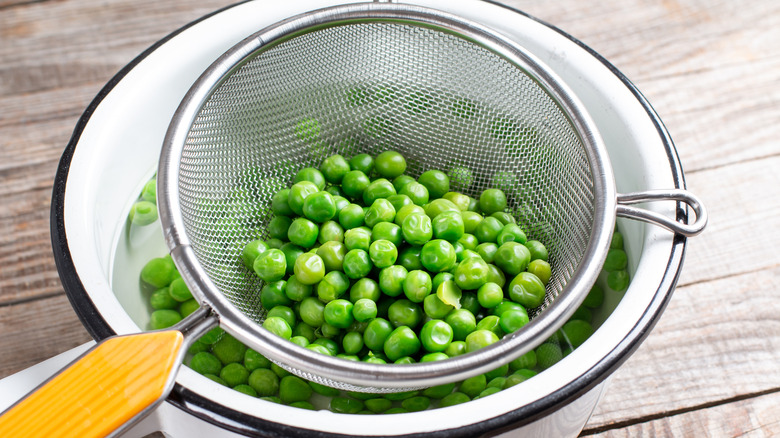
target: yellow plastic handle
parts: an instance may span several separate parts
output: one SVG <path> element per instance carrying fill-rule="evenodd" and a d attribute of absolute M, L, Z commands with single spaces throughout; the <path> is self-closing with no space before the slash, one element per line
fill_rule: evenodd
<path fill-rule="evenodd" d="M 169 389 L 169 382 L 179 363 L 179 353 L 183 343 L 183 334 L 175 329 L 109 338 L 95 347 L 0 416 L 0 437 L 8 438 L 23 437 L 73 437 L 86 438 L 107 436 L 165 395 Z"/>

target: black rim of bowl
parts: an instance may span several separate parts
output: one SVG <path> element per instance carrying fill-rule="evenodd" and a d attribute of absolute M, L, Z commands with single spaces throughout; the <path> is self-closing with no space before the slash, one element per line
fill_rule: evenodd
<path fill-rule="evenodd" d="M 686 244 L 686 237 L 676 235 L 663 277 L 649 306 L 625 338 L 593 367 L 573 382 L 544 398 L 491 419 L 457 428 L 402 436 L 449 437 L 470 437 L 488 434 L 498 434 L 533 422 L 546 416 L 577 399 L 600 383 L 620 366 L 636 349 L 648 335 L 670 300 L 681 270 Z M 152 45 L 120 70 L 101 90 L 80 117 L 60 160 L 53 186 L 50 224 L 54 257 L 61 281 L 73 308 L 89 333 L 98 341 L 116 334 L 100 313 L 76 272 L 69 248 L 64 221 L 64 201 L 68 174 L 75 149 L 86 126 L 95 110 L 119 82 L 136 66 L 158 48 L 185 30 L 213 16 L 246 2 L 244 1 L 215 11 L 183 26 Z M 247 415 L 224 406 L 176 384 L 167 401 L 201 419 L 230 431 L 253 436 L 320 437 L 338 437 L 343 435 L 291 426 Z M 685 188 L 683 172 L 675 146 L 659 116 L 638 89 L 616 68 L 596 52 L 575 38 L 558 28 L 511 7 L 492 0 L 483 0 L 535 21 L 559 33 L 585 50 L 608 68 L 632 93 L 644 108 L 654 124 L 664 144 L 666 154 L 672 170 L 675 188 Z M 687 211 L 678 203 L 676 217 L 678 221 L 687 219 Z"/>

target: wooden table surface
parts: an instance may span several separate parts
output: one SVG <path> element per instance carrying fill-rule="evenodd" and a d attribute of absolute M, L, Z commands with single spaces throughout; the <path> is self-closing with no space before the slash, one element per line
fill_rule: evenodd
<path fill-rule="evenodd" d="M 780 434 L 780 198 L 780 4 L 771 0 L 744 2 L 728 0 L 604 0 L 595 3 L 577 0 L 505 0 L 509 4 L 565 30 L 607 58 L 644 93 L 664 121 L 676 143 L 690 190 L 702 198 L 711 216 L 705 233 L 691 241 L 675 297 L 647 340 L 617 372 L 583 434 L 602 436 L 770 436 Z M 49 208 L 55 167 L 79 117 L 97 92 L 118 70 L 158 39 L 198 17 L 230 4 L 232 0 L 0 0 L 0 299 L 0 379 L 90 339 L 69 304 L 59 280 L 52 254 L 49 230 Z"/>

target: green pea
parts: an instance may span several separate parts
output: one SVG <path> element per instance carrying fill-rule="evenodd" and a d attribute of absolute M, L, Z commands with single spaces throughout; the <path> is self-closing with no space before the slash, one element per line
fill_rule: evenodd
<path fill-rule="evenodd" d="M 315 284 L 321 281 L 325 275 L 326 272 L 324 263 L 321 257 L 315 254 L 309 253 L 304 253 L 297 258 L 294 267 L 294 274 L 302 284 L 311 285 Z"/>
<path fill-rule="evenodd" d="M 399 194 L 395 194 L 397 195 L 392 195 L 386 198 L 391 204 L 396 212 L 404 206 L 409 205 L 413 205 L 411 199 L 407 195 Z"/>
<path fill-rule="evenodd" d="M 423 299 L 423 309 L 426 316 L 433 319 L 440 319 L 446 317 L 455 307 L 444 302 L 435 294 L 430 294 Z"/>
<path fill-rule="evenodd" d="M 525 270 L 530 261 L 531 255 L 529 250 L 523 245 L 517 242 L 507 242 L 499 246 L 495 255 L 494 262 L 500 269 L 508 275 L 517 275 Z"/>
<path fill-rule="evenodd" d="M 176 324 L 181 321 L 182 317 L 177 310 L 163 309 L 153 311 L 150 316 L 150 326 L 152 330 L 157 330 L 167 328 L 172 326 Z"/>
<path fill-rule="evenodd" d="M 469 397 L 474 397 L 478 396 L 481 392 L 485 390 L 487 386 L 487 380 L 484 374 L 474 376 L 467 379 L 462 382 L 459 387 L 459 391 L 463 393 Z"/>
<path fill-rule="evenodd" d="M 468 335 L 476 329 L 476 318 L 472 312 L 463 308 L 455 309 L 445 316 L 445 322 L 451 326 L 453 330 L 453 339 L 456 341 L 464 341 Z"/>
<path fill-rule="evenodd" d="M 420 340 L 424 349 L 429 352 L 444 352 L 453 339 L 453 330 L 451 326 L 442 320 L 436 319 L 432 319 L 424 324 L 420 333 Z"/>
<path fill-rule="evenodd" d="M 371 237 L 372 241 L 382 240 L 386 240 L 390 242 L 398 248 L 403 242 L 402 227 L 390 222 L 381 222 L 375 225 L 371 232 Z"/>
<path fill-rule="evenodd" d="M 364 174 L 369 175 L 374 168 L 374 158 L 367 154 L 363 153 L 364 154 L 358 154 L 352 157 L 349 162 L 351 169 L 362 171 Z"/>
<path fill-rule="evenodd" d="M 253 269 L 253 265 L 256 258 L 263 252 L 269 249 L 268 245 L 262 240 L 255 240 L 246 244 L 243 249 L 241 257 L 244 264 L 248 269 Z"/>
<path fill-rule="evenodd" d="M 380 397 L 369 399 L 364 401 L 365 408 L 374 413 L 377 414 L 383 413 L 392 407 L 392 401 Z"/>
<path fill-rule="evenodd" d="M 342 243 L 337 241 L 329 241 L 324 243 L 317 249 L 316 254 L 322 259 L 326 272 L 335 271 L 343 271 L 343 265 L 347 252 L 346 246 Z"/>
<path fill-rule="evenodd" d="M 487 315 L 478 321 L 476 329 L 477 331 L 482 330 L 487 330 L 493 332 L 499 339 L 504 336 L 505 332 L 503 330 L 500 325 L 500 317 L 493 315 Z"/>
<path fill-rule="evenodd" d="M 463 296 L 461 289 L 459 288 L 454 280 L 448 280 L 441 283 L 436 290 L 437 297 L 445 304 L 452 306 L 459 309 L 462 305 L 461 301 Z"/>
<path fill-rule="evenodd" d="M 381 240 L 377 240 L 372 243 L 369 248 L 369 253 L 371 260 L 376 267 L 381 269 L 393 265 L 397 258 L 398 254 L 396 246 L 392 242 L 382 239 Z"/>
<path fill-rule="evenodd" d="M 451 243 L 442 239 L 434 239 L 424 244 L 421 250 L 420 256 L 420 260 L 424 268 L 431 272 L 439 272 L 448 271 L 454 267 L 457 261 L 455 249 Z"/>
<path fill-rule="evenodd" d="M 420 349 L 421 343 L 416 334 L 410 327 L 404 325 L 396 328 L 386 339 L 384 345 L 384 352 L 390 361 L 394 361 L 402 357 L 416 354 Z"/>
<path fill-rule="evenodd" d="M 411 182 L 416 182 L 416 180 L 410 176 L 408 175 L 399 175 L 398 177 L 394 178 L 392 182 L 394 187 L 396 190 L 396 192 L 400 193 L 400 190 L 407 184 Z"/>
<path fill-rule="evenodd" d="M 610 249 L 624 249 L 624 238 L 623 236 L 620 232 L 616 231 L 613 234 L 612 239 L 610 245 Z"/>
<path fill-rule="evenodd" d="M 594 330 L 592 326 L 589 322 L 577 319 L 573 319 L 564 324 L 561 330 L 566 341 L 572 348 L 577 348 L 589 338 L 593 334 Z"/>
<path fill-rule="evenodd" d="M 477 289 L 484 284 L 487 280 L 489 270 L 488 265 L 485 261 L 480 258 L 469 258 L 460 262 L 453 273 L 455 282 L 460 289 L 473 290 Z"/>
<path fill-rule="evenodd" d="M 231 335 L 225 332 L 220 339 L 212 345 L 212 353 L 225 365 L 236 362 L 242 362 L 247 348 L 246 346 Z"/>
<path fill-rule="evenodd" d="M 361 206 L 357 204 L 349 204 L 339 212 L 339 222 L 343 228 L 347 230 L 364 225 L 364 219 L 365 215 Z"/>
<path fill-rule="evenodd" d="M 134 203 L 129 214 L 129 219 L 134 225 L 143 226 L 149 225 L 155 222 L 158 217 L 158 212 L 156 204 L 148 201 L 142 200 Z"/>
<path fill-rule="evenodd" d="M 508 213 L 503 211 L 499 211 L 491 214 L 490 216 L 495 218 L 499 220 L 501 223 L 505 225 L 510 224 L 516 224 L 516 220 L 515 217 Z"/>
<path fill-rule="evenodd" d="M 349 279 L 345 274 L 339 271 L 332 271 L 327 273 L 317 285 L 317 295 L 320 300 L 326 303 L 340 298 L 346 292 L 349 287 Z"/>
<path fill-rule="evenodd" d="M 488 272 L 487 282 L 497 283 L 502 289 L 506 283 L 506 278 L 504 272 L 500 269 L 494 264 L 489 263 L 488 266 L 489 271 Z"/>
<path fill-rule="evenodd" d="M 379 274 L 379 287 L 385 295 L 392 297 L 395 297 L 399 295 L 403 292 L 403 286 L 405 279 L 408 274 L 408 270 L 400 265 L 392 265 L 381 270 Z"/>
<path fill-rule="evenodd" d="M 288 202 L 290 194 L 290 189 L 282 189 L 274 194 L 271 204 L 272 212 L 277 216 L 291 216 L 295 214 Z"/>
<path fill-rule="evenodd" d="M 481 306 L 485 308 L 493 308 L 502 302 L 504 296 L 502 288 L 498 284 L 489 282 L 484 284 L 477 290 L 477 297 Z"/>
<path fill-rule="evenodd" d="M 383 351 L 385 341 L 392 332 L 394 328 L 392 324 L 387 320 L 381 317 L 377 317 L 369 322 L 363 334 L 363 338 L 365 346 L 374 351 Z"/>
<path fill-rule="evenodd" d="M 412 302 L 418 303 L 422 302 L 427 295 L 430 294 L 432 286 L 430 276 L 426 271 L 420 270 L 413 270 L 408 272 L 403 284 L 404 295 Z"/>
<path fill-rule="evenodd" d="M 435 275 L 432 280 L 432 286 L 433 290 L 437 290 L 440 284 L 446 281 L 454 280 L 453 274 L 445 271 L 446 272 L 440 272 Z"/>
<path fill-rule="evenodd" d="M 291 218 L 284 216 L 275 216 L 269 223 L 267 227 L 268 234 L 273 238 L 280 239 L 287 239 L 287 235 L 289 227 L 292 222 Z"/>
<path fill-rule="evenodd" d="M 560 346 L 555 343 L 544 342 L 534 350 L 537 358 L 537 364 L 539 368 L 546 369 L 558 362 L 564 357 Z"/>
<path fill-rule="evenodd" d="M 372 228 L 381 222 L 393 222 L 396 212 L 392 204 L 386 199 L 380 198 L 373 201 L 373 202 L 365 214 L 364 219 L 365 225 Z"/>
<path fill-rule="evenodd" d="M 267 240 L 266 241 L 267 246 L 268 244 L 269 249 L 279 249 L 282 247 L 285 242 L 279 239 L 272 238 Z"/>
<path fill-rule="evenodd" d="M 521 244 L 525 244 L 529 251 L 534 251 L 540 248 L 539 246 L 531 242 L 535 242 L 541 245 L 538 241 L 534 241 L 526 242 L 527 238 L 522 229 L 517 225 L 513 223 L 510 223 L 503 226 L 497 237 L 496 242 L 500 245 L 512 241 L 517 242 Z M 542 244 L 541 249 L 545 249 Z M 546 248 L 545 251 L 545 259 L 546 257 Z M 533 253 L 532 258 L 533 260 Z"/>
<path fill-rule="evenodd" d="M 320 188 L 315 183 L 308 181 L 302 181 L 294 184 L 290 189 L 288 196 L 288 206 L 297 216 L 303 215 L 303 210 L 305 199 L 309 196 L 320 191 Z"/>
<path fill-rule="evenodd" d="M 475 232 L 476 228 L 483 219 L 484 218 L 481 214 L 471 211 L 463 211 L 460 213 L 464 224 L 464 232 L 467 233 L 472 234 Z"/>
<path fill-rule="evenodd" d="M 177 271 L 173 262 L 169 255 L 165 257 L 155 258 L 148 261 L 141 270 L 140 277 L 142 281 L 158 289 L 168 286 L 173 279 L 177 277 Z"/>
<path fill-rule="evenodd" d="M 432 169 L 425 172 L 418 177 L 418 182 L 427 188 L 431 199 L 441 198 L 445 194 L 450 191 L 450 184 L 449 177 L 441 171 Z"/>
<path fill-rule="evenodd" d="M 302 181 L 307 181 L 311 182 L 317 186 L 318 190 L 324 190 L 326 183 L 324 175 L 317 169 L 312 167 L 308 167 L 302 169 L 297 172 L 294 178 L 293 183 L 298 183 Z"/>
<path fill-rule="evenodd" d="M 466 346 L 465 341 L 452 341 L 447 347 L 444 352 L 449 357 L 453 357 L 467 353 L 466 352 Z M 453 338 L 454 336 L 454 330 L 453 332 Z"/>
<path fill-rule="evenodd" d="M 332 356 L 332 351 L 330 350 L 325 346 L 321 344 L 315 343 L 314 343 L 307 345 L 305 348 L 314 352 L 328 356 Z M 317 339 L 321 339 L 323 338 L 319 338 Z M 325 326 L 324 324 L 323 327 Z"/>
<path fill-rule="evenodd" d="M 361 298 L 356 301 L 352 311 L 354 319 L 359 322 L 364 322 L 369 321 L 377 317 L 377 309 L 376 302 L 368 298 Z"/>
<path fill-rule="evenodd" d="M 245 351 L 243 362 L 244 367 L 248 369 L 251 372 L 259 368 L 270 368 L 271 364 L 271 361 L 261 354 L 251 349 L 247 348 Z"/>
<path fill-rule="evenodd" d="M 348 196 L 354 199 L 361 199 L 362 201 L 364 191 L 367 189 L 370 184 L 370 180 L 366 174 L 359 170 L 352 170 L 343 177 L 341 185 L 343 192 Z"/>
<path fill-rule="evenodd" d="M 205 374 L 204 376 L 217 383 L 224 386 L 227 386 L 227 383 L 222 379 L 218 376 L 211 374 Z"/>
<path fill-rule="evenodd" d="M 343 397 L 335 397 L 331 399 L 329 407 L 331 411 L 338 413 L 349 414 L 356 414 L 364 409 L 364 404 L 362 401 L 355 399 Z"/>
<path fill-rule="evenodd" d="M 495 255 L 499 247 L 495 243 L 489 242 L 485 242 L 487 243 L 482 243 L 477 246 L 476 251 L 480 258 L 481 258 L 488 263 L 494 263 Z"/>
<path fill-rule="evenodd" d="M 384 199 L 397 193 L 391 182 L 384 178 L 380 178 L 371 182 L 366 188 L 363 193 L 363 200 L 365 205 L 372 205 L 376 199 Z"/>
<path fill-rule="evenodd" d="M 465 232 L 465 225 L 464 225 L 462 213 L 449 210 L 436 215 L 432 222 L 433 237 L 437 239 L 443 239 L 453 242 L 458 240 Z"/>
<path fill-rule="evenodd" d="M 402 207 L 397 211 L 395 216 L 394 223 L 400 226 L 402 225 L 403 221 L 407 217 L 412 214 L 425 214 L 425 210 L 421 206 L 410 204 L 411 205 L 406 205 Z"/>
<path fill-rule="evenodd" d="M 294 244 L 304 248 L 311 248 L 316 243 L 319 232 L 318 226 L 313 222 L 305 218 L 299 217 L 293 221 L 288 230 L 288 240 Z"/>
<path fill-rule="evenodd" d="M 603 267 L 605 271 L 609 272 L 625 270 L 627 266 L 628 262 L 627 256 L 626 252 L 622 249 L 609 249 Z"/>
<path fill-rule="evenodd" d="M 209 345 L 215 344 L 217 342 L 225 335 L 225 331 L 218 327 L 217 327 L 208 331 L 200 337 L 199 341 Z"/>
<path fill-rule="evenodd" d="M 470 197 L 466 195 L 459 192 L 447 192 L 442 198 L 448 200 L 458 207 L 460 211 L 467 211 L 469 206 L 470 201 Z"/>
<path fill-rule="evenodd" d="M 457 243 L 459 243 L 462 245 L 463 249 L 470 250 L 474 251 L 480 242 L 478 240 L 473 234 L 465 233 L 458 239 Z M 455 243 L 452 244 L 455 245 Z"/>
<path fill-rule="evenodd" d="M 282 318 L 278 317 L 270 317 L 266 318 L 262 325 L 265 329 L 274 334 L 284 339 L 288 339 L 289 340 L 292 336 L 292 329 L 288 323 Z"/>
<path fill-rule="evenodd" d="M 429 408 L 431 402 L 429 397 L 421 396 L 415 396 L 402 401 L 402 408 L 409 412 L 416 412 L 423 411 Z"/>
<path fill-rule="evenodd" d="M 474 236 L 482 243 L 489 242 L 497 242 L 501 232 L 505 226 L 496 218 L 488 216 L 483 219 L 477 226 L 474 232 Z"/>
<path fill-rule="evenodd" d="M 359 249 L 353 249 L 346 253 L 343 259 L 343 270 L 347 276 L 352 279 L 360 279 L 367 276 L 373 267 L 369 254 L 365 250 Z"/>
<path fill-rule="evenodd" d="M 493 331 L 482 329 L 477 329 L 467 335 L 465 340 L 467 353 L 469 353 L 492 344 L 499 341 L 499 337 Z"/>
<path fill-rule="evenodd" d="M 446 407 L 464 403 L 471 400 L 469 396 L 462 392 L 456 391 L 444 397 L 439 403 L 439 407 Z"/>
<path fill-rule="evenodd" d="M 278 317 L 283 319 L 287 322 L 290 327 L 294 327 L 296 324 L 296 316 L 294 311 L 288 306 L 279 305 L 274 307 L 267 312 L 266 318 L 274 317 Z"/>
<path fill-rule="evenodd" d="M 222 368 L 219 374 L 220 378 L 225 382 L 227 386 L 233 387 L 247 383 L 250 373 L 241 363 L 231 363 Z"/>
<path fill-rule="evenodd" d="M 499 323 L 502 329 L 505 333 L 512 333 L 522 327 L 530 321 L 527 313 L 524 309 L 520 308 L 518 309 L 511 309 L 506 311 L 501 314 Z"/>
<path fill-rule="evenodd" d="M 372 233 L 370 229 L 366 227 L 358 227 L 346 231 L 344 235 L 344 243 L 348 250 L 361 249 L 367 251 L 369 250 L 372 239 L 371 240 Z"/>
<path fill-rule="evenodd" d="M 336 154 L 328 157 L 322 162 L 319 169 L 326 181 L 332 184 L 340 184 L 344 176 L 351 170 L 348 162 L 343 156 Z"/>
<path fill-rule="evenodd" d="M 425 212 L 431 219 L 435 219 L 439 214 L 449 211 L 459 213 L 460 211 L 457 206 L 450 201 L 442 198 L 438 199 L 435 199 L 424 206 Z"/>
<path fill-rule="evenodd" d="M 345 334 L 342 340 L 342 348 L 345 353 L 352 355 L 356 354 L 362 350 L 364 345 L 363 340 L 362 334 L 357 332 L 349 332 Z"/>
<path fill-rule="evenodd" d="M 265 282 L 274 282 L 280 280 L 285 276 L 287 268 L 285 255 L 280 249 L 269 249 L 258 256 L 253 265 L 254 272 Z"/>
<path fill-rule="evenodd" d="M 428 189 L 425 185 L 415 181 L 411 181 L 402 186 L 398 192 L 398 193 L 402 195 L 407 196 L 414 205 L 422 206 L 428 203 L 430 197 Z"/>
<path fill-rule="evenodd" d="M 349 293 L 349 300 L 354 303 L 361 299 L 365 298 L 375 302 L 380 300 L 381 295 L 381 291 L 377 282 L 371 278 L 366 277 L 358 279 L 351 287 Z"/>
<path fill-rule="evenodd" d="M 602 288 L 596 284 L 594 284 L 586 297 L 583 302 L 583 305 L 591 309 L 600 307 L 604 300 L 604 292 Z"/>
<path fill-rule="evenodd" d="M 630 276 L 626 270 L 617 270 L 609 273 L 607 279 L 607 284 L 610 289 L 620 292 L 624 291 L 628 288 L 630 281 Z"/>
<path fill-rule="evenodd" d="M 167 309 L 176 309 L 180 302 L 176 300 L 170 295 L 168 286 L 155 291 L 150 297 L 149 301 L 152 308 L 156 310 Z"/>
<path fill-rule="evenodd" d="M 421 247 L 417 246 L 406 246 L 400 251 L 397 261 L 396 259 L 396 264 L 404 267 L 407 271 L 418 270 L 423 268 L 421 261 Z"/>
<path fill-rule="evenodd" d="M 401 226 L 404 239 L 411 245 L 422 245 L 429 241 L 433 234 L 433 230 L 431 220 L 426 214 L 411 214 L 405 218 Z"/>
<path fill-rule="evenodd" d="M 332 397 L 337 396 L 341 393 L 340 390 L 310 381 L 308 383 L 312 390 L 318 394 L 328 397 Z"/>
<path fill-rule="evenodd" d="M 545 287 L 541 280 L 533 274 L 526 272 L 520 272 L 512 281 L 508 287 L 508 292 L 510 299 L 529 309 L 537 307 L 544 302 L 545 294 Z"/>
<path fill-rule="evenodd" d="M 548 262 L 540 259 L 537 259 L 530 262 L 527 267 L 527 271 L 539 277 L 543 284 L 547 285 L 552 275 L 551 268 Z"/>
<path fill-rule="evenodd" d="M 320 191 L 306 197 L 303 206 L 303 214 L 309 219 L 318 223 L 323 223 L 335 217 L 336 213 L 336 208 L 335 201 L 332 195 L 325 191 Z"/>
<path fill-rule="evenodd" d="M 266 368 L 258 368 L 251 372 L 248 378 L 248 385 L 251 387 L 257 392 L 258 396 L 273 396 L 278 393 L 280 379 L 274 372 Z"/>
<path fill-rule="evenodd" d="M 381 177 L 391 179 L 398 177 L 405 172 L 407 166 L 406 161 L 402 155 L 396 151 L 388 150 L 377 155 L 374 161 L 374 169 Z"/>
<path fill-rule="evenodd" d="M 354 306 L 350 301 L 343 299 L 335 299 L 326 303 L 323 315 L 326 322 L 334 327 L 343 328 L 347 328 L 354 322 L 354 318 L 352 312 Z"/>
<path fill-rule="evenodd" d="M 480 194 L 479 201 L 479 208 L 486 214 L 491 214 L 495 212 L 505 210 L 507 206 L 507 198 L 503 191 L 499 189 L 487 189 Z"/>
<path fill-rule="evenodd" d="M 223 365 L 217 357 L 208 352 L 200 352 L 192 356 L 189 363 L 189 367 L 200 374 L 210 374 L 219 375 Z"/>
<path fill-rule="evenodd" d="M 421 307 L 417 304 L 407 299 L 398 299 L 391 304 L 388 309 L 388 319 L 394 327 L 407 326 L 414 329 L 422 320 L 423 314 Z"/>
<path fill-rule="evenodd" d="M 260 294 L 262 307 L 269 310 L 277 306 L 289 306 L 291 302 L 286 294 L 286 281 L 282 280 L 266 283 L 263 287 Z"/>

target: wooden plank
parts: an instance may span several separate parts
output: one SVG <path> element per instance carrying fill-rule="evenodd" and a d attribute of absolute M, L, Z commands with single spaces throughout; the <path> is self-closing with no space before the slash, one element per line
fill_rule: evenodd
<path fill-rule="evenodd" d="M 66 296 L 60 295 L 50 298 L 40 299 L 13 305 L 0 307 L 0 344 L 0 378 L 7 376 L 89 341 L 91 338 L 74 312 Z"/>
<path fill-rule="evenodd" d="M 588 424 L 588 428 L 597 428 L 638 418 L 662 416 L 664 413 L 690 409 L 732 399 L 742 395 L 780 390 L 780 318 L 780 302 L 777 298 L 780 287 L 780 264 L 772 268 L 711 281 L 701 282 L 677 289 L 667 309 L 652 333 L 632 357 L 615 373 L 604 398 Z"/>
<path fill-rule="evenodd" d="M 673 415 L 609 429 L 584 429 L 582 436 L 591 436 L 601 438 L 679 436 L 692 436 L 764 438 L 780 435 L 780 393 L 773 393 Z"/>

